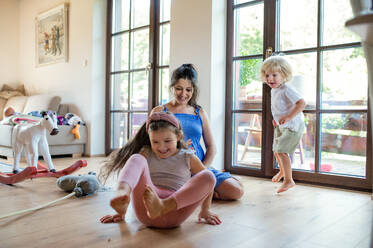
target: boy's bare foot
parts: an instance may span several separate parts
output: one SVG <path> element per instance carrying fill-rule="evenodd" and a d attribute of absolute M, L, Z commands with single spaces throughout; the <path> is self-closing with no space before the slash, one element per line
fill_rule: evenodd
<path fill-rule="evenodd" d="M 283 174 L 280 170 L 276 175 L 272 177 L 272 182 L 278 182 L 282 179 L 283 175 Z"/>
<path fill-rule="evenodd" d="M 147 210 L 147 214 L 150 219 L 154 219 L 171 211 L 176 209 L 176 202 L 173 198 L 165 199 L 160 199 L 156 193 L 150 186 L 146 186 L 143 197 L 143 201 L 146 209 Z"/>
<path fill-rule="evenodd" d="M 292 180 L 288 182 L 283 182 L 283 183 L 279 189 L 278 188 L 277 193 L 278 193 L 284 192 L 291 188 L 295 186 L 295 182 Z"/>

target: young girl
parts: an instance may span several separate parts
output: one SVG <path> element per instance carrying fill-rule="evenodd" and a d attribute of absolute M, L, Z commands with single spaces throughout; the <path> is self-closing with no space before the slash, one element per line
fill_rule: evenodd
<path fill-rule="evenodd" d="M 194 150 L 197 157 L 201 160 L 204 165 L 208 167 L 212 162 L 216 152 L 216 148 L 214 143 L 213 134 L 209 122 L 208 116 L 205 110 L 197 104 L 199 89 L 197 81 L 197 72 L 195 68 L 192 64 L 184 64 L 173 71 L 169 88 L 174 98 L 167 103 L 156 107 L 152 110 L 152 113 L 156 112 L 169 111 L 173 113 L 176 117 L 180 121 L 185 138 L 188 143 Z M 221 172 L 209 166 L 209 170 L 214 173 L 216 180 L 214 198 L 222 200 L 236 200 L 242 197 L 243 193 L 243 186 L 239 180 L 233 177 L 227 172 Z M 205 151 L 201 144 L 202 138 L 205 147 Z"/>
<path fill-rule="evenodd" d="M 148 226 L 163 228 L 177 227 L 189 217 L 196 208 L 201 204 L 201 210 L 199 214 L 199 222 L 202 218 L 209 224 L 215 225 L 221 223 L 218 216 L 209 211 L 215 183 L 215 176 L 205 168 L 198 158 L 188 149 L 183 141 L 183 134 L 179 122 L 171 113 L 161 112 L 151 114 L 132 140 L 123 147 L 112 154 L 100 172 L 100 178 L 105 180 L 114 172 L 119 172 L 119 181 L 116 196 L 111 200 L 110 205 L 118 213 L 113 215 L 107 215 L 101 218 L 102 223 L 118 222 L 123 220 L 131 199 L 136 216 L 140 222 Z"/>
<path fill-rule="evenodd" d="M 290 65 L 283 56 L 276 55 L 270 57 L 265 60 L 261 68 L 261 78 L 271 89 L 271 109 L 273 117 L 273 125 L 275 128 L 273 146 L 273 151 L 279 166 L 280 171 L 272 178 L 272 182 L 278 182 L 284 177 L 283 183 L 277 191 L 279 193 L 286 191 L 296 185 L 292 177 L 291 161 L 289 155 L 293 154 L 301 139 L 304 129 L 304 117 L 302 112 L 305 107 L 305 102 L 297 92 L 285 83 L 292 79 L 292 69 Z"/>

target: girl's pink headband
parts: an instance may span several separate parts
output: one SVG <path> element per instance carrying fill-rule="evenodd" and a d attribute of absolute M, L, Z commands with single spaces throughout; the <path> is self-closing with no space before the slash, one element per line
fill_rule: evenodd
<path fill-rule="evenodd" d="M 167 112 L 156 112 L 152 114 L 148 117 L 148 118 L 146 122 L 146 130 L 148 131 L 150 123 L 154 121 L 158 121 L 161 120 L 166 121 L 170 123 L 174 126 L 180 129 L 180 124 L 178 120 L 174 115 L 166 113 Z"/>

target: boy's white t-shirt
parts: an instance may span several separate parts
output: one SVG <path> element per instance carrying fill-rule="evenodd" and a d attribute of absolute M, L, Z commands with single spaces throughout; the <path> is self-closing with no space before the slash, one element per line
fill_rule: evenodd
<path fill-rule="evenodd" d="M 291 112 L 291 111 L 295 106 L 296 102 L 302 99 L 298 92 L 286 83 L 283 83 L 280 87 L 271 89 L 271 109 L 273 117 L 277 125 L 284 128 L 288 128 L 293 131 L 298 131 L 302 124 L 304 126 L 304 117 L 303 112 L 298 113 L 295 117 L 288 122 L 282 125 L 279 125 L 279 119 Z"/>

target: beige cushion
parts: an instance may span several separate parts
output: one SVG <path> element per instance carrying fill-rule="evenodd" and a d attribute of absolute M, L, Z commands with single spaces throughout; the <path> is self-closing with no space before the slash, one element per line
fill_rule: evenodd
<path fill-rule="evenodd" d="M 59 96 L 53 96 L 45 94 L 41 94 L 43 95 L 35 95 L 29 96 L 26 103 L 22 113 L 26 114 L 31 112 L 34 111 L 45 111 L 50 110 L 55 111 L 57 112 L 61 99 Z"/>
<path fill-rule="evenodd" d="M 7 102 L 7 100 L 6 99 L 0 98 L 0 120 L 4 119 L 3 118 L 3 114 L 5 105 Z"/>
<path fill-rule="evenodd" d="M 25 94 L 25 92 L 24 85 L 21 85 L 14 89 L 10 86 L 6 84 L 4 84 L 1 91 L 0 92 L 0 98 L 8 99 L 12 97 L 19 96 L 24 96 Z"/>
<path fill-rule="evenodd" d="M 13 108 L 15 112 L 23 113 L 23 110 L 26 102 L 29 97 L 27 96 L 16 96 L 9 99 L 4 107 L 4 109 L 8 107 L 12 107 Z"/>
<path fill-rule="evenodd" d="M 16 86 L 18 87 L 14 89 L 10 86 L 6 84 L 4 84 L 1 91 L 17 91 L 21 93 L 22 95 L 26 95 L 25 93 L 25 89 L 23 84 L 18 86 Z"/>

